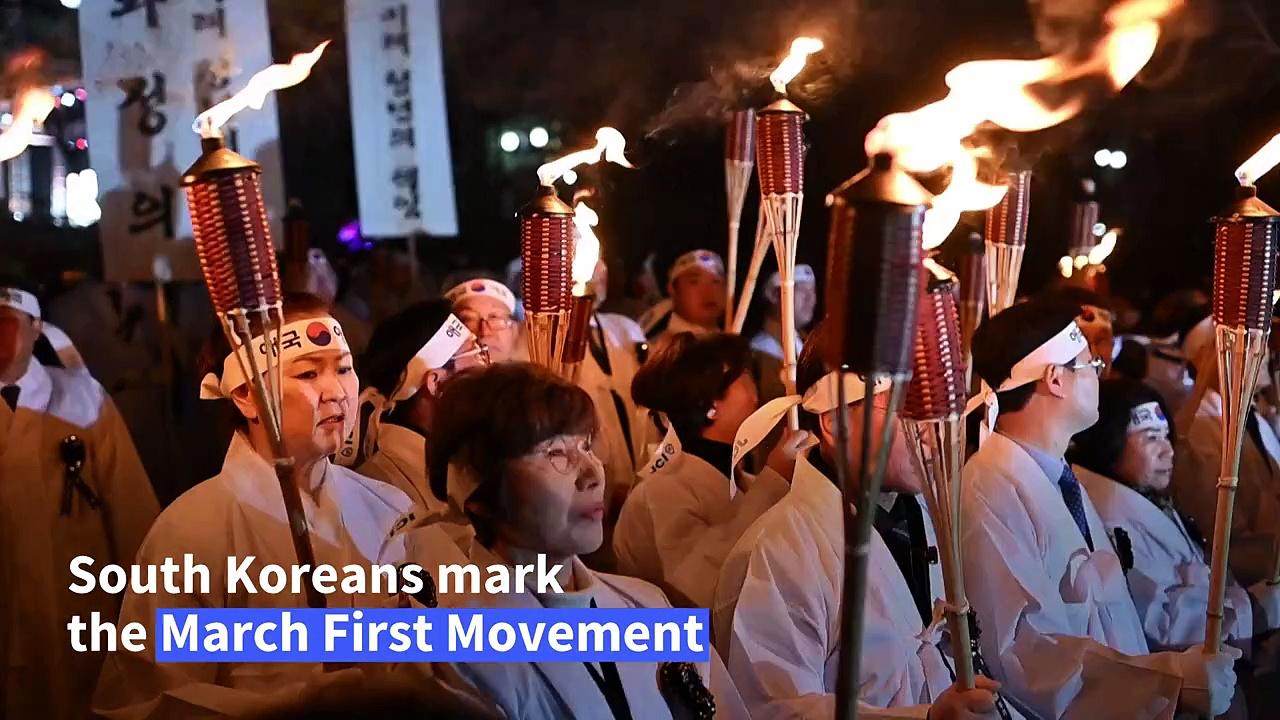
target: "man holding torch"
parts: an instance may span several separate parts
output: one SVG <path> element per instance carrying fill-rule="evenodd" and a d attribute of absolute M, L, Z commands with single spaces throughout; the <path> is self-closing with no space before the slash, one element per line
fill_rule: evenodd
<path fill-rule="evenodd" d="M 1063 456 L 1071 438 L 1097 421 L 1099 359 L 1093 357 L 1077 320 L 1079 305 L 1040 300 L 1014 306 L 988 319 L 974 335 L 974 369 L 993 391 L 984 397 L 998 414 L 994 432 L 964 467 L 961 502 L 963 562 L 966 587 L 983 629 L 981 644 L 994 674 L 1015 698 L 1043 718 L 1170 718 L 1177 709 L 1215 716 L 1229 708 L 1237 679 L 1233 669 L 1239 650 L 1210 654 L 1200 645 L 1180 653 L 1150 653 L 1119 559 L 1094 508 Z"/>

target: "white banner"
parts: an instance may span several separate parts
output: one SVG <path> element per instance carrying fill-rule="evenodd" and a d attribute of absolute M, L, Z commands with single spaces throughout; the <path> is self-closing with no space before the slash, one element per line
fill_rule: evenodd
<path fill-rule="evenodd" d="M 458 233 L 445 99 L 438 0 L 347 0 L 346 10 L 352 121 L 361 233 L 369 237 L 402 236 L 417 232 L 450 237 Z"/>
<path fill-rule="evenodd" d="M 100 226 L 106 280 L 150 280 L 155 256 L 167 256 L 176 280 L 195 280 L 201 277 L 191 238 L 190 220 L 179 177 L 200 155 L 199 137 L 190 127 L 196 115 L 240 89 L 254 73 L 272 64 L 265 0 L 94 0 L 81 4 L 79 17 L 83 79 L 89 94 L 86 104 L 90 160 L 98 176 L 102 214 Z M 268 96 L 262 110 L 243 110 L 224 130 L 229 146 L 262 166 L 264 194 L 276 244 L 281 238 L 279 223 L 284 207 L 275 98 Z"/>

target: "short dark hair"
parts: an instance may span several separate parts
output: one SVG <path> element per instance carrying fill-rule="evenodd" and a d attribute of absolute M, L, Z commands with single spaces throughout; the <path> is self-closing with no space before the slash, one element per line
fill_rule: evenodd
<path fill-rule="evenodd" d="M 832 370 L 825 360 L 830 339 L 829 320 L 824 318 L 815 325 L 807 337 L 797 361 L 797 374 L 796 391 L 802 396 Z M 800 425 L 802 429 L 816 434 L 820 432 L 820 419 L 812 413 L 800 412 Z"/>
<path fill-rule="evenodd" d="M 400 380 L 406 367 L 416 354 L 446 322 L 451 313 L 451 305 L 442 298 L 416 303 L 383 320 L 372 333 L 367 350 L 361 358 L 360 375 L 362 385 L 375 388 L 384 396 L 390 398 Z"/>
<path fill-rule="evenodd" d="M 474 501 L 500 517 L 502 506 L 502 480 L 506 476 L 510 463 L 526 455 L 542 442 L 564 434 L 594 434 L 599 426 L 593 403 L 586 391 L 539 366 L 528 363 L 507 363 L 462 371 L 443 386 L 427 451 L 428 475 L 432 493 L 442 500 L 447 499 L 447 477 L 450 464 L 459 464 L 475 474 L 480 485 L 468 502 Z M 482 545 L 492 544 L 495 530 L 488 518 L 463 508 L 470 517 Z"/>
<path fill-rule="evenodd" d="M 1071 303 L 1079 306 L 1090 305 L 1104 309 L 1110 312 L 1114 312 L 1113 304 L 1110 299 L 1095 291 L 1078 285 L 1061 285 L 1044 291 L 1036 299 L 1051 302 Z"/>
<path fill-rule="evenodd" d="M 722 398 L 731 385 L 752 368 L 752 358 L 748 340 L 737 334 L 715 333 L 699 336 L 684 331 L 668 337 L 646 361 L 633 378 L 631 392 L 636 404 L 652 411 L 665 413 L 683 442 L 688 442 L 699 436 L 710 423 L 706 415 L 716 401 Z"/>
<path fill-rule="evenodd" d="M 1075 436 L 1066 454 L 1068 461 L 1105 476 L 1115 478 L 1114 470 L 1122 455 L 1125 446 L 1130 413 L 1137 406 L 1152 402 L 1157 403 L 1164 415 L 1170 422 L 1170 437 L 1174 435 L 1172 417 L 1162 397 L 1151 387 L 1140 381 L 1122 378 L 1104 380 L 1099 386 L 1099 419 L 1093 426 Z"/>
<path fill-rule="evenodd" d="M 197 382 L 209 373 L 221 379 L 224 362 L 231 352 L 231 347 L 223 331 L 221 321 L 216 321 L 196 360 Z M 312 294 L 303 292 L 285 292 L 282 297 L 283 322 L 287 323 L 302 318 L 326 315 L 330 314 L 330 307 L 324 300 Z M 263 333 L 261 322 L 256 314 L 249 316 L 250 333 L 255 337 Z M 232 419 L 234 427 L 241 430 L 247 428 L 247 420 L 237 412 Z"/>
<path fill-rule="evenodd" d="M 976 329 L 972 344 L 973 370 L 993 389 L 1009 378 L 1013 367 L 1038 347 L 1059 333 L 1080 314 L 1079 306 L 1073 302 L 1065 302 L 1058 298 L 1038 298 L 1011 307 L 989 318 Z M 1034 394 L 1034 383 L 999 393 L 998 398 L 1001 413 L 1014 413 L 1024 409 Z"/>

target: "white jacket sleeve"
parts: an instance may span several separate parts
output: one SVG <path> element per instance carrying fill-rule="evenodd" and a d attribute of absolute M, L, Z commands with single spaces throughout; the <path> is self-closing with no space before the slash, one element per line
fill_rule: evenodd
<path fill-rule="evenodd" d="M 1027 514 L 1019 512 L 996 513 L 980 492 L 965 495 L 964 506 L 963 565 L 970 602 L 979 615 L 983 653 L 1008 693 L 1022 701 L 1041 717 L 1089 720 L 1101 717 L 1166 720 L 1173 717 L 1182 684 L 1178 656 L 1172 652 L 1128 657 L 1075 630 L 1087 608 L 1064 602 L 1056 582 L 1045 575 L 1036 544 L 1036 532 Z"/>
<path fill-rule="evenodd" d="M 1135 566 L 1127 573 L 1127 580 L 1142 621 L 1144 632 L 1153 645 L 1167 649 L 1180 650 L 1203 642 L 1204 638 L 1209 591 L 1209 568 L 1202 563 L 1186 562 L 1173 568 L 1174 582 L 1143 572 L 1144 568 L 1151 568 L 1150 562 L 1159 562 L 1156 558 L 1135 558 Z M 1245 647 L 1250 646 L 1253 631 L 1252 609 L 1248 593 L 1237 585 L 1231 584 L 1227 589 L 1224 623 L 1228 638 L 1235 640 L 1245 640 Z"/>

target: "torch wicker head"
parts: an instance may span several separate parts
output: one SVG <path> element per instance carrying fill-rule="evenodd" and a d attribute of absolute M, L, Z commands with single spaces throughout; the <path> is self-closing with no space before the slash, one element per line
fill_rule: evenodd
<path fill-rule="evenodd" d="M 1075 257 L 1088 254 L 1095 247 L 1099 244 L 1099 238 L 1094 233 L 1094 227 L 1098 223 L 1100 210 L 1098 203 L 1092 200 L 1084 200 L 1074 204 L 1069 255 Z"/>
<path fill-rule="evenodd" d="M 970 234 L 958 259 L 958 272 L 960 287 L 960 299 L 962 303 L 969 303 L 980 309 L 985 301 L 986 289 L 986 278 L 985 243 L 981 235 L 975 232 Z"/>
<path fill-rule="evenodd" d="M 570 291 L 574 243 L 573 210 L 559 199 L 552 188 L 544 187 L 540 195 L 520 210 L 521 249 L 523 265 L 522 285 L 525 308 L 532 313 L 550 313 L 567 310 Z"/>
<path fill-rule="evenodd" d="M 989 210 L 987 215 L 986 238 L 987 242 L 1019 246 L 1025 245 L 1029 210 L 1031 171 L 1010 172 L 1005 179 L 1010 189 L 1001 201 Z"/>
<path fill-rule="evenodd" d="M 741 162 L 750 164 L 754 163 L 756 154 L 756 119 L 754 110 L 748 109 L 734 112 L 726 129 L 725 160 Z"/>
<path fill-rule="evenodd" d="M 1239 200 L 1223 216 L 1216 219 L 1213 306 L 1214 322 L 1219 325 L 1257 330 L 1270 330 L 1273 294 L 1276 281 L 1276 256 L 1280 246 L 1280 214 L 1256 197 L 1256 190 L 1249 186 L 1241 187 Z"/>
<path fill-rule="evenodd" d="M 762 195 L 802 194 L 804 188 L 804 166 L 805 144 L 804 123 L 807 117 L 802 110 L 786 99 L 779 99 L 756 114 L 756 159 Z"/>
<path fill-rule="evenodd" d="M 596 297 L 589 295 L 572 296 L 568 327 L 562 355 L 562 362 L 566 364 L 580 363 L 584 360 L 588 341 L 589 323 Z"/>
<path fill-rule="evenodd" d="M 967 377 L 956 299 L 954 278 L 942 278 L 931 275 L 929 285 L 920 302 L 913 355 L 913 369 L 912 378 L 906 392 L 903 410 L 903 417 L 910 420 L 940 420 L 961 417 L 967 400 Z"/>
<path fill-rule="evenodd" d="M 888 155 L 874 157 L 872 166 L 834 190 L 827 198 L 831 213 L 826 304 L 834 318 L 829 356 L 824 359 L 833 367 L 845 366 L 860 374 L 880 373 L 903 377 L 912 370 L 911 351 L 916 323 L 917 300 L 920 292 L 921 234 L 924 215 L 932 196 L 909 176 L 896 168 Z"/>
<path fill-rule="evenodd" d="M 261 167 L 222 146 L 218 139 L 203 141 L 205 152 L 181 178 L 186 190 L 197 254 L 216 312 L 223 313 L 238 310 L 257 310 L 278 305 L 281 294 L 275 251 L 272 241 L 260 184 Z"/>

